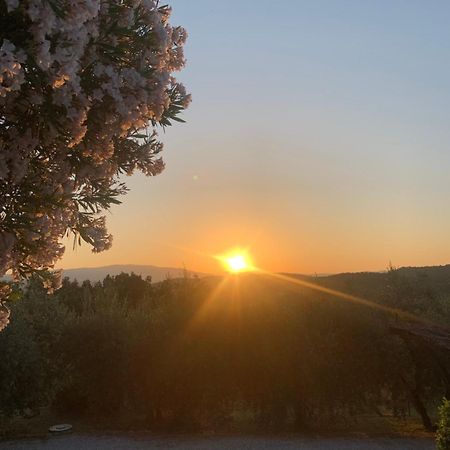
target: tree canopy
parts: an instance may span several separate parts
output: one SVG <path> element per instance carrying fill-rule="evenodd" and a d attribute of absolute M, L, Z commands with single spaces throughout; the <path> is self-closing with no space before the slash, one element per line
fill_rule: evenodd
<path fill-rule="evenodd" d="M 144 429 L 175 430 L 233 430 L 245 425 L 257 430 L 345 430 L 353 427 L 356 420 L 376 416 L 382 421 L 405 417 L 420 418 L 426 428 L 433 429 L 438 404 L 450 388 L 450 352 L 417 336 L 406 337 L 391 332 L 393 327 L 413 325 L 386 312 L 338 299 L 326 294 L 259 274 L 243 274 L 239 276 L 173 279 L 155 284 L 134 274 L 120 274 L 96 283 L 64 280 L 62 288 L 52 294 L 46 293 L 41 281 L 33 277 L 25 288 L 23 300 L 12 302 L 13 321 L 0 336 L 0 404 L 3 411 L 12 415 L 29 408 L 51 406 L 61 413 L 115 420 L 122 416 L 132 418 Z M 432 274 L 428 280 L 411 271 L 395 273 L 395 286 L 390 274 L 347 274 L 316 279 L 316 283 L 335 289 L 346 283 L 349 293 L 378 299 L 378 303 L 412 313 L 422 309 L 424 318 L 432 319 L 438 312 L 442 326 L 449 323 L 450 312 L 444 309 L 448 303 L 448 279 L 441 288 Z M 391 292 L 396 285 L 399 298 L 392 297 Z"/>
<path fill-rule="evenodd" d="M 75 2 L 68 0 L 0 0 L 0 277 L 9 271 L 15 279 L 27 278 L 34 273 L 41 273 L 52 267 L 65 251 L 60 238 L 73 232 L 75 241 L 86 241 L 96 253 L 110 248 L 112 239 L 106 228 L 104 212 L 127 190 L 119 175 L 130 175 L 137 170 L 151 176 L 159 174 L 165 167 L 159 155 L 163 145 L 157 138 L 156 128 L 169 126 L 188 105 L 191 100 L 185 89 L 172 75 L 185 65 L 183 49 L 187 34 L 183 28 L 171 26 L 169 22 L 171 8 L 154 0 L 83 0 Z M 50 289 L 58 281 L 53 278 L 45 282 Z M 4 323 L 7 315 L 0 312 L 0 322 Z M 1 292 L 3 300 L 7 292 L 4 288 Z"/>

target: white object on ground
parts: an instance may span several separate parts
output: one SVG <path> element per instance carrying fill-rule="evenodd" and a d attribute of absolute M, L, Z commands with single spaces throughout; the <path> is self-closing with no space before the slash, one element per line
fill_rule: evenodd
<path fill-rule="evenodd" d="M 57 424 L 59 425 L 54 425 L 49 427 L 49 431 L 53 433 L 66 432 L 72 430 L 72 425 L 68 424 Z"/>

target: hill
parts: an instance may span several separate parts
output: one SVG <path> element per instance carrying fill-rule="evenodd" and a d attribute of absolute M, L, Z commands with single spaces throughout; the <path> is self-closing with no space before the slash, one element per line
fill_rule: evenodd
<path fill-rule="evenodd" d="M 126 265 L 114 265 L 98 267 L 67 269 L 63 270 L 63 277 L 67 277 L 71 280 L 77 280 L 80 282 L 87 280 L 93 282 L 102 281 L 107 275 L 114 276 L 122 273 L 134 273 L 145 278 L 149 276 L 153 282 L 157 282 L 162 281 L 168 278 L 177 278 L 182 277 L 184 273 L 184 269 L 171 267 L 162 267 L 150 265 L 138 265 L 128 264 Z M 205 276 L 205 273 L 188 271 L 189 274 L 201 277 Z"/>
<path fill-rule="evenodd" d="M 393 297 L 402 297 L 406 294 L 411 301 L 413 295 L 419 294 L 429 301 L 436 297 L 443 297 L 447 299 L 450 295 L 450 264 L 441 266 L 409 267 L 402 267 L 391 271 L 326 274 L 313 276 L 294 273 L 282 273 L 281 275 L 318 284 L 328 288 L 334 289 L 351 294 L 366 297 L 377 301 L 386 296 L 387 290 Z M 145 278 L 149 275 L 153 282 L 159 282 L 169 278 L 179 278 L 183 276 L 184 268 L 162 267 L 151 265 L 120 264 L 107 266 L 69 269 L 63 270 L 63 277 L 67 277 L 71 280 L 83 281 L 88 279 L 92 282 L 102 281 L 108 275 L 113 276 L 123 273 L 134 273 Z M 202 278 L 211 275 L 203 272 L 187 271 L 191 274 Z"/>

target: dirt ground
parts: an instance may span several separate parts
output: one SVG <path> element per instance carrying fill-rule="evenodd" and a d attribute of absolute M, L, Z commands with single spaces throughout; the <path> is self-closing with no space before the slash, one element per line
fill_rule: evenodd
<path fill-rule="evenodd" d="M 249 450 L 276 450 L 280 449 L 327 450 L 433 450 L 435 446 L 432 439 L 373 438 L 330 438 L 320 439 L 292 437 L 280 438 L 250 437 L 158 437 L 147 435 L 119 435 L 97 436 L 73 434 L 64 436 L 51 436 L 45 439 L 31 439 L 7 441 L 0 442 L 0 450 L 57 450 L 61 449 L 68 450 L 150 450 L 154 449 L 193 450 L 226 450 L 230 449 Z"/>

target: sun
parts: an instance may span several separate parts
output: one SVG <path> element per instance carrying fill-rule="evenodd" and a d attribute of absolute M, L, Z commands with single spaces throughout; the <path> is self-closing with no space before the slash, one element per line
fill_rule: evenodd
<path fill-rule="evenodd" d="M 248 268 L 248 264 L 245 257 L 241 254 L 237 254 L 229 257 L 226 260 L 226 262 L 230 271 L 234 272 L 238 272 L 246 270 Z"/>
<path fill-rule="evenodd" d="M 219 256 L 218 258 L 229 272 L 233 273 L 237 273 L 249 271 L 253 270 L 253 266 L 251 262 L 250 258 L 247 252 L 242 250 L 236 250 L 231 252 L 224 255 Z"/>

